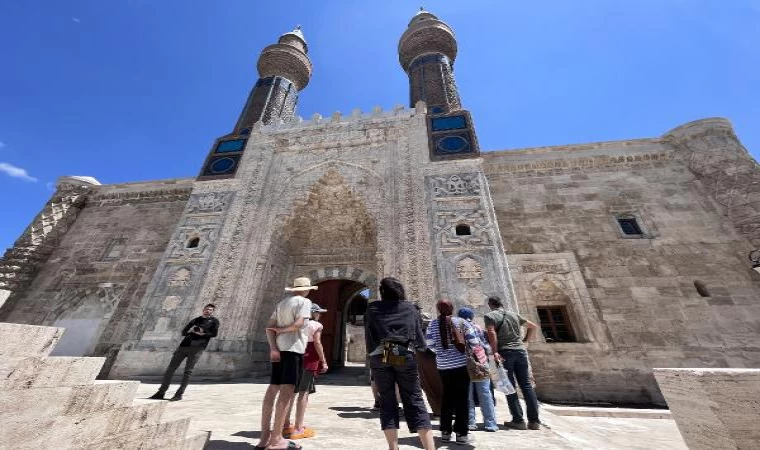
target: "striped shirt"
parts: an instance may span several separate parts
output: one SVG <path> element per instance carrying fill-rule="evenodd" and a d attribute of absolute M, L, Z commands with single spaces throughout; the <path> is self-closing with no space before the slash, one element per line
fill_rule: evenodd
<path fill-rule="evenodd" d="M 467 362 L 466 354 L 456 349 L 453 338 L 449 337 L 448 348 L 444 350 L 441 340 L 439 326 L 439 319 L 437 318 L 428 325 L 426 338 L 428 347 L 436 353 L 436 362 L 438 370 L 447 370 L 466 366 Z M 453 326 L 460 327 L 464 324 L 464 336 L 469 345 L 479 345 L 480 341 L 475 332 L 471 324 L 463 319 L 456 317 L 452 317 Z"/>

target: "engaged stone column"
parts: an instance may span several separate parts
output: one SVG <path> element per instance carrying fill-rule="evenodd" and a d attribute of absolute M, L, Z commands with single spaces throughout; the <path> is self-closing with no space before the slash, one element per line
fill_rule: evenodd
<path fill-rule="evenodd" d="M 654 374 L 683 438 L 690 450 L 737 449 L 760 449 L 760 427 L 757 422 L 760 418 L 760 369 L 654 369 Z"/>

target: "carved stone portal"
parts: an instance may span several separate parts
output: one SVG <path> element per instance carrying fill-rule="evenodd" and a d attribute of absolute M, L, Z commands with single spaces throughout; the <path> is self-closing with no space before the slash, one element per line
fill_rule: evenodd
<path fill-rule="evenodd" d="M 375 246 L 375 229 L 372 218 L 368 215 L 364 200 L 348 187 L 344 179 L 336 169 L 330 168 L 327 172 L 312 188 L 308 194 L 305 203 L 297 207 L 292 219 L 286 228 L 285 236 L 289 236 L 288 243 L 293 253 L 299 253 L 306 249 L 333 249 L 337 246 L 367 249 Z"/>

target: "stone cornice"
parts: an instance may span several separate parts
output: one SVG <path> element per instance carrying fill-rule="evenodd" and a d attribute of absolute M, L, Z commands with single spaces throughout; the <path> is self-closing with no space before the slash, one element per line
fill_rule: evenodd
<path fill-rule="evenodd" d="M 141 191 L 132 191 L 93 193 L 87 197 L 86 206 L 117 206 L 125 204 L 165 202 L 184 201 L 188 200 L 192 191 L 192 186 L 182 188 L 156 189 Z"/>
<path fill-rule="evenodd" d="M 484 172 L 488 174 L 509 173 L 520 173 L 536 171 L 540 172 L 571 169 L 601 169 L 619 166 L 673 160 L 673 154 L 669 151 L 612 156 L 606 155 L 598 155 L 576 158 L 547 159 L 521 163 L 498 163 L 485 158 L 483 166 Z"/>

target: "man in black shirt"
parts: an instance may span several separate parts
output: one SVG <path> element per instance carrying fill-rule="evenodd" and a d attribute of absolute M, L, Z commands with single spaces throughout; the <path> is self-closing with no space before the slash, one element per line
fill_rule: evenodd
<path fill-rule="evenodd" d="M 157 393 L 148 398 L 162 401 L 175 372 L 184 359 L 187 358 L 181 384 L 179 388 L 170 400 L 175 401 L 181 400 L 196 364 L 211 338 L 217 336 L 219 325 L 219 320 L 212 316 L 216 307 L 212 304 L 207 304 L 203 309 L 202 315 L 189 322 L 182 330 L 183 340 L 175 351 L 163 378 L 163 382 Z"/>

